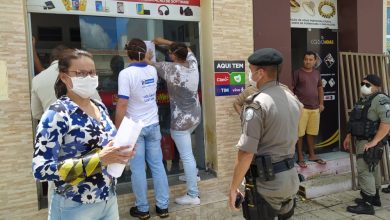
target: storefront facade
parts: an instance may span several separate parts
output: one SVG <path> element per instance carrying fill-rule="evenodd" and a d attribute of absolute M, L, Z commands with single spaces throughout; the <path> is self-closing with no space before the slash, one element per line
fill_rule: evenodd
<path fill-rule="evenodd" d="M 192 10 L 193 15 L 197 15 L 198 19 L 180 19 L 180 5 L 171 6 L 165 1 L 155 1 L 156 3 L 149 1 L 88 1 L 94 2 L 95 13 L 102 13 L 107 10 L 106 2 L 113 3 L 116 7 L 108 7 L 110 12 L 117 14 L 105 16 L 111 18 L 141 19 L 149 13 L 158 13 L 159 8 L 164 16 L 167 10 L 161 2 L 178 10 L 177 17 L 170 20 L 157 19 L 145 20 L 145 24 L 148 28 L 144 35 L 149 41 L 157 34 L 161 26 L 168 26 L 162 22 L 188 22 L 192 24 L 178 23 L 173 24 L 181 34 L 177 33 L 177 40 L 196 40 L 197 50 L 201 73 L 201 90 L 203 117 L 202 134 L 200 139 L 204 148 L 204 168 L 210 178 L 199 183 L 201 194 L 216 190 L 225 193 L 228 188 L 236 155 L 236 144 L 241 130 L 239 117 L 232 107 L 236 91 L 240 90 L 247 81 L 247 75 L 241 75 L 249 67 L 246 58 L 252 53 L 254 48 L 267 47 L 274 47 L 281 51 L 285 58 L 281 80 L 291 86 L 292 54 L 292 42 L 290 20 L 290 4 L 263 0 L 249 1 L 219 0 L 202 0 L 196 10 Z M 26 1 L 19 0 L 8 3 L 0 9 L 0 87 L 0 144 L 3 161 L 1 171 L 1 201 L 0 217 L 7 219 L 45 219 L 48 209 L 40 209 L 40 199 L 36 184 L 32 176 L 31 165 L 33 138 L 33 130 L 30 106 L 30 84 L 33 73 L 31 35 L 35 32 L 32 25 L 40 23 L 40 19 L 47 20 L 49 16 L 65 16 L 58 13 L 39 13 L 28 7 Z M 383 53 L 383 1 L 366 2 L 362 1 L 337 1 L 338 11 L 338 50 L 375 53 Z M 125 216 L 134 200 L 132 193 L 124 191 L 118 197 L 120 213 Z M 46 2 L 52 2 L 57 9 L 66 5 L 61 6 L 63 1 L 43 1 L 37 6 L 45 10 L 56 10 L 51 4 Z M 171 198 L 184 193 L 185 184 L 173 184 L 171 188 Z M 237 78 L 226 83 L 219 84 L 220 72 L 234 74 Z M 130 15 L 126 5 L 131 3 L 135 14 Z M 82 3 L 88 2 L 80 0 L 77 6 L 69 5 L 82 11 Z M 182 10 L 192 6 L 187 4 L 193 1 L 183 1 Z M 81 11 L 67 16 L 86 16 Z M 102 62 L 97 61 L 97 66 L 107 61 L 105 57 Z M 70 23 L 60 19 L 57 23 Z M 143 2 L 143 7 L 137 8 L 139 3 Z M 76 37 L 74 43 L 81 44 Z M 80 24 L 80 18 L 78 17 L 76 23 Z M 154 193 L 150 190 L 150 199 Z M 124 12 L 120 7 L 123 2 Z M 229 69 L 229 64 L 236 68 Z M 119 54 L 120 47 L 116 47 Z"/>
<path fill-rule="evenodd" d="M 23 218 L 38 219 L 44 219 L 47 214 L 47 209 L 38 210 L 39 206 L 39 201 L 36 184 L 31 174 L 31 163 L 33 140 L 33 130 L 30 109 L 30 84 L 32 73 L 30 34 L 31 35 L 30 19 L 40 19 L 29 13 L 26 1 L 14 1 L 1 10 L 2 15 L 1 36 L 1 55 L 0 60 L 5 61 L 7 86 L 1 90 L 8 92 L 1 97 L 1 120 L 1 145 L 4 151 L 2 155 L 6 159 L 7 165 L 3 166 L 3 185 L 1 195 L 5 199 L 2 207 L 1 216 L 7 219 L 19 219 Z M 245 60 L 253 50 L 252 19 L 252 5 L 250 1 L 244 3 L 233 1 L 202 1 L 198 11 L 200 15 L 198 25 L 200 59 L 202 86 L 201 84 L 205 156 L 205 162 L 214 177 L 200 182 L 200 191 L 206 193 L 213 190 L 226 189 L 230 179 L 236 151 L 234 147 L 240 133 L 239 119 L 232 107 L 232 102 L 235 96 L 215 97 L 214 76 L 214 60 Z M 122 215 L 128 213 L 128 209 L 134 202 L 132 193 L 122 193 L 117 197 Z M 185 192 L 185 184 L 171 185 L 171 192 L 172 198 Z M 61 7 L 53 1 L 55 7 Z M 46 10 L 55 10 L 50 8 L 50 4 Z M 38 5 L 43 8 L 44 3 Z M 145 10 L 148 4 L 144 3 Z M 59 23 L 64 22 L 58 19 Z"/>

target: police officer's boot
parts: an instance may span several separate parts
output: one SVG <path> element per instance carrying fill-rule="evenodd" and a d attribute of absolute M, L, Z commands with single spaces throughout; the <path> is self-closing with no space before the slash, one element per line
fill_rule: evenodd
<path fill-rule="evenodd" d="M 376 193 L 374 197 L 373 196 L 372 205 L 374 206 L 381 207 L 381 202 L 379 193 L 379 189 L 376 189 Z M 356 198 L 355 201 L 356 204 L 363 203 L 364 203 L 364 200 L 361 198 Z M 361 193 L 362 195 L 362 192 Z"/>
<path fill-rule="evenodd" d="M 382 192 L 385 193 L 390 193 L 390 185 L 388 185 L 388 187 L 382 189 Z"/>
<path fill-rule="evenodd" d="M 381 207 L 381 202 L 379 193 L 379 189 L 376 189 L 376 193 L 374 197 L 373 198 L 372 205 L 379 207 Z"/>
<path fill-rule="evenodd" d="M 374 196 L 370 196 L 365 194 L 366 193 L 361 192 L 363 199 L 361 199 L 365 202 L 359 203 L 355 206 L 349 206 L 347 207 L 347 211 L 352 213 L 359 214 L 363 214 L 374 215 L 375 213 L 375 211 L 372 205 L 372 203 Z"/>

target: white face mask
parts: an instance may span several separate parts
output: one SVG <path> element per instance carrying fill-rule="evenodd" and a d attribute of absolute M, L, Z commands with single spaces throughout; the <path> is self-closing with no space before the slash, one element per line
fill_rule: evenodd
<path fill-rule="evenodd" d="M 361 86 L 360 90 L 363 95 L 367 96 L 372 94 L 372 87 L 367 87 L 366 85 L 362 85 L 364 86 Z"/>
<path fill-rule="evenodd" d="M 70 77 L 72 81 L 73 87 L 71 90 L 78 95 L 83 98 L 90 98 L 96 91 L 97 86 L 98 88 L 98 76 L 91 76 L 89 75 L 85 77 Z"/>
<path fill-rule="evenodd" d="M 250 85 L 251 85 L 255 87 L 257 86 L 257 82 L 253 80 L 252 75 L 252 73 L 250 69 L 249 72 L 249 81 Z"/>

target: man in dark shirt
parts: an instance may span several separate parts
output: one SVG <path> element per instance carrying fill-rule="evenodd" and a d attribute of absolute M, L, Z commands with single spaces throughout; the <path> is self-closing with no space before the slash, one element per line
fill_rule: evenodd
<path fill-rule="evenodd" d="M 307 143 L 309 152 L 309 161 L 313 161 L 322 164 L 326 164 L 326 162 L 315 155 L 314 146 L 314 137 L 318 135 L 320 119 L 320 114 L 324 109 L 323 99 L 324 95 L 320 72 L 314 68 L 316 61 L 316 54 L 310 50 L 304 53 L 304 65 L 293 73 L 293 91 L 302 103 L 304 107 L 299 124 L 298 134 L 299 138 L 297 143 L 298 159 L 298 165 L 303 168 L 307 167 L 304 158 L 302 150 L 303 140 L 303 136 L 306 134 Z"/>

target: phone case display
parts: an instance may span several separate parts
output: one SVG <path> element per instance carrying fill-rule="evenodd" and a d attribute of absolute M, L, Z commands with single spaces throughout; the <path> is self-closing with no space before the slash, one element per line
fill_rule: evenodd
<path fill-rule="evenodd" d="M 84 11 L 86 10 L 87 0 L 62 0 L 62 2 L 66 10 Z"/>

